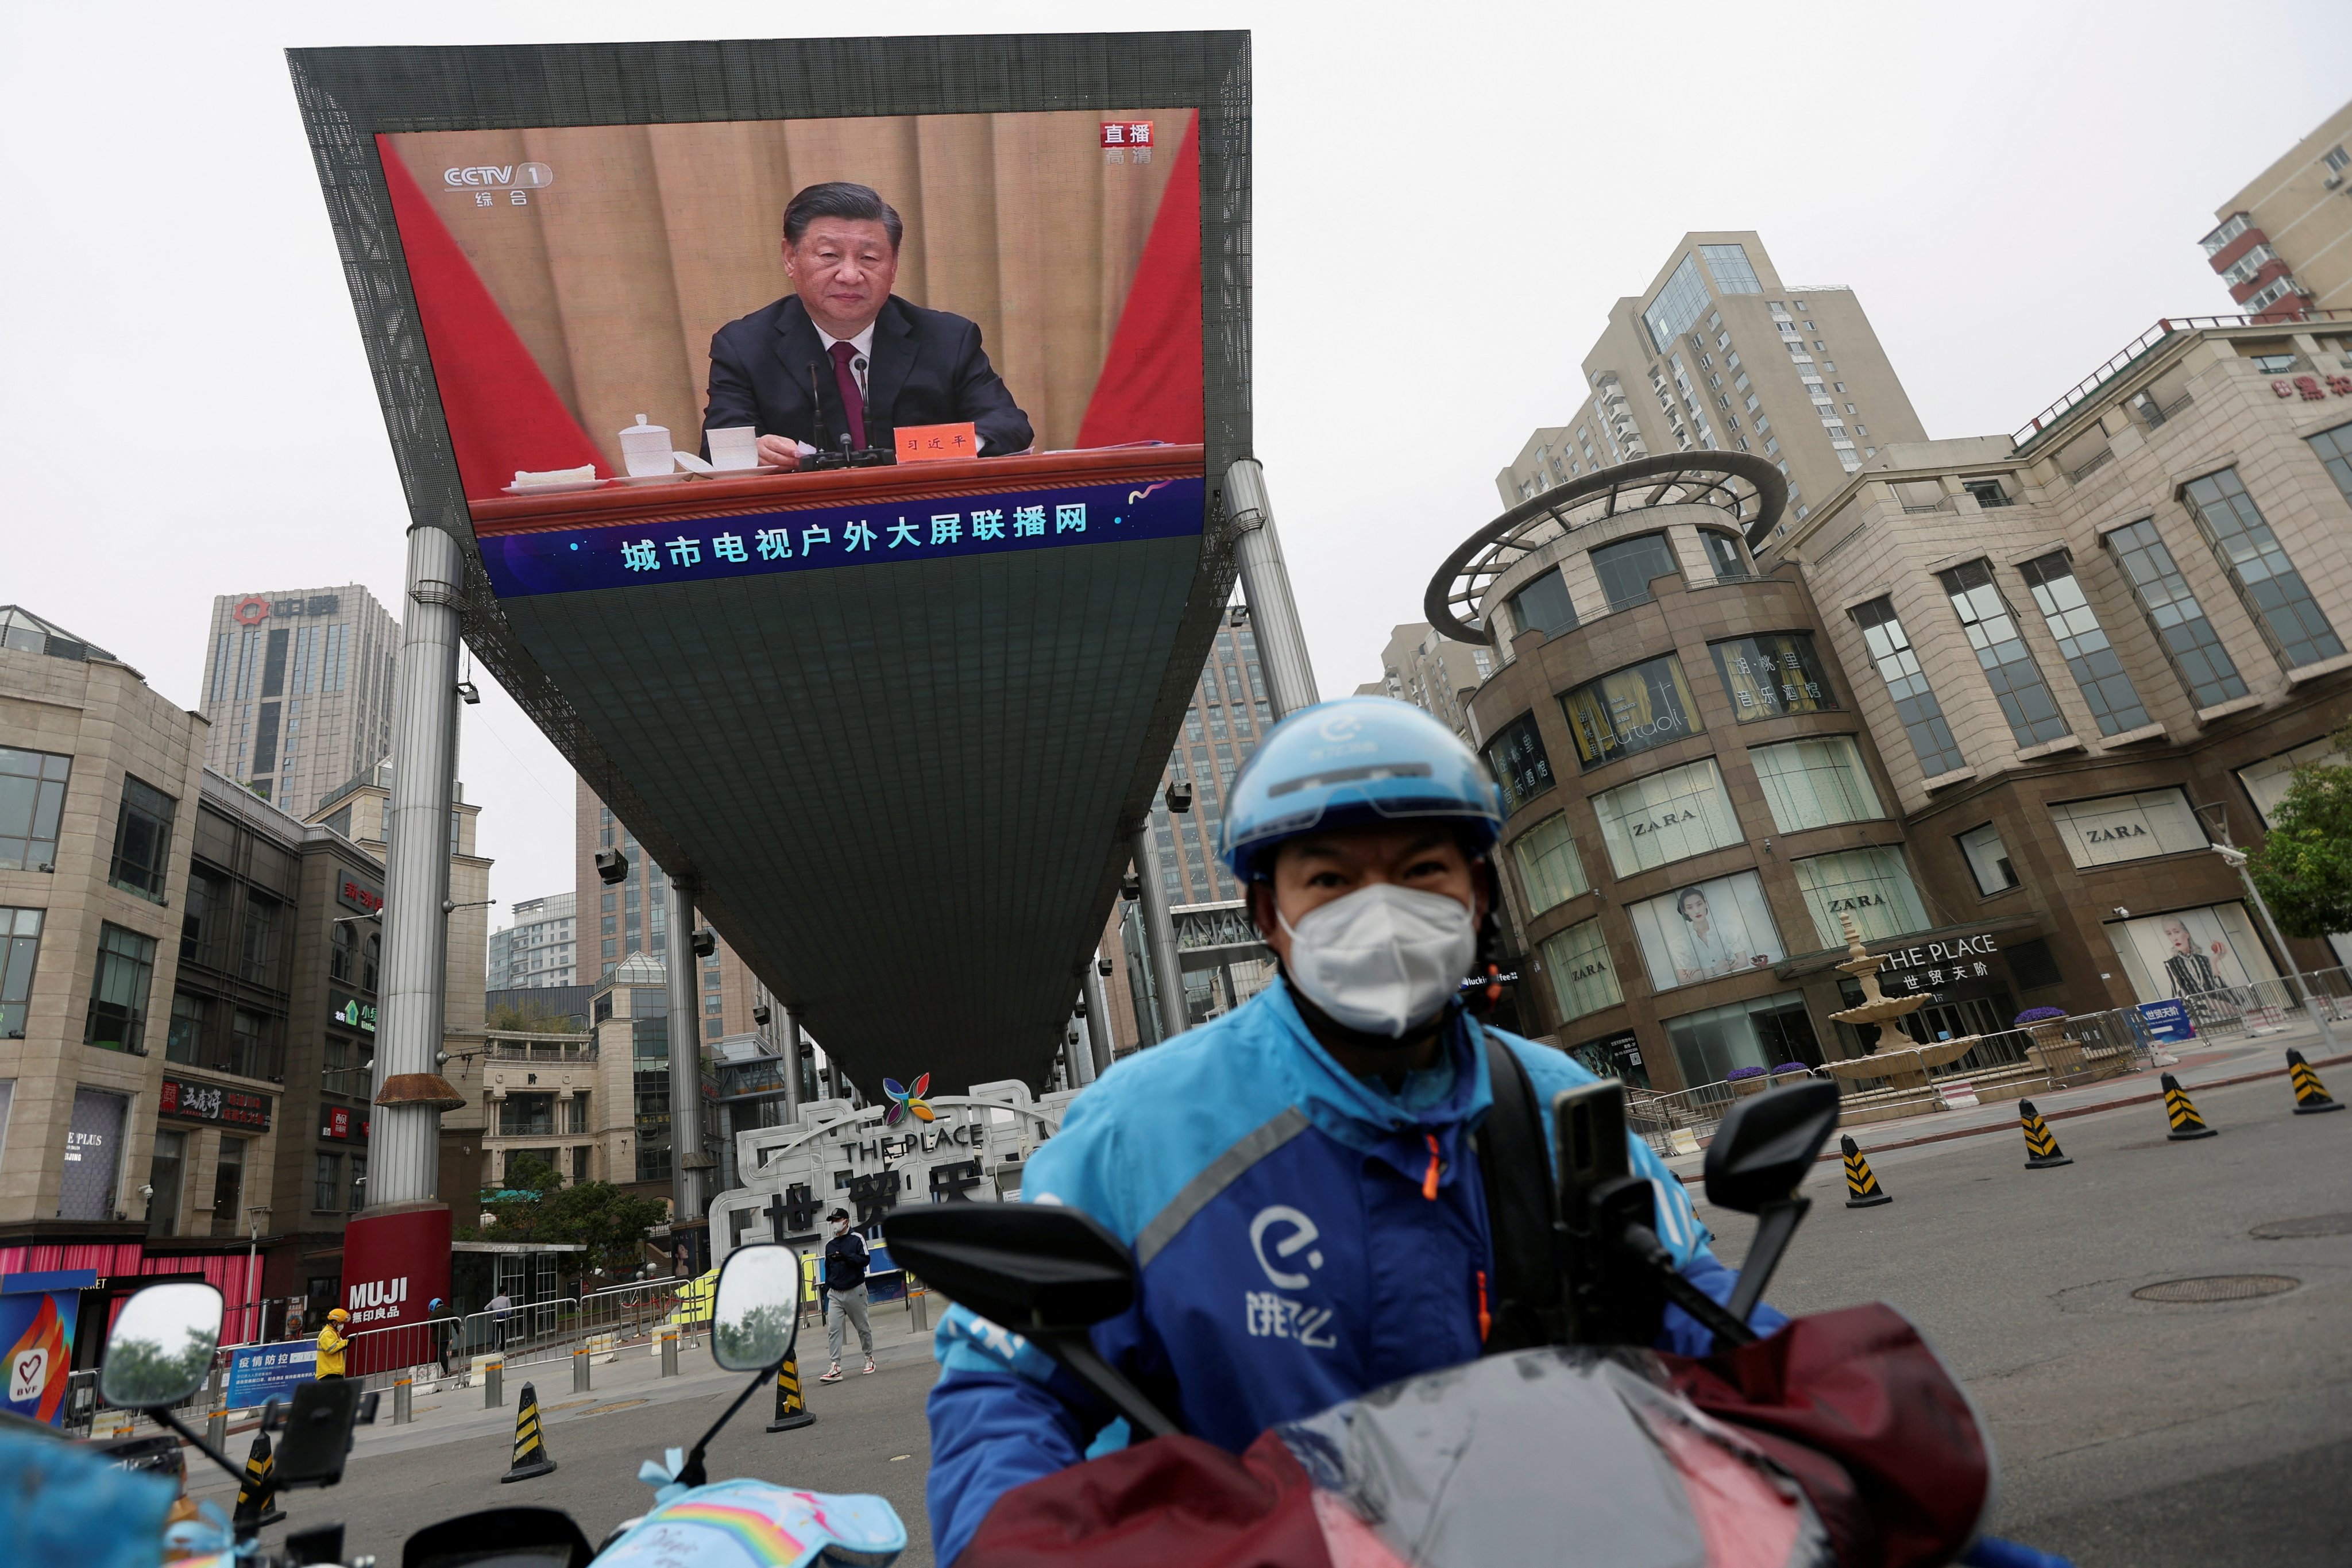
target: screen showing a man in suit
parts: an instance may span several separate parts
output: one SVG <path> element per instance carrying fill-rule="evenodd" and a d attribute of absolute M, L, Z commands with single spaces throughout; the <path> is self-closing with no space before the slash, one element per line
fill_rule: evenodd
<path fill-rule="evenodd" d="M 376 142 L 465 496 L 478 502 L 562 474 L 573 486 L 663 482 L 704 464 L 775 473 L 815 465 L 818 453 L 888 451 L 898 431 L 970 424 L 973 458 L 1202 439 L 1201 199 L 1193 110 L 1145 107 L 1089 110 L 417 132 L 380 135 Z M 659 459 L 664 443 L 681 457 L 671 473 Z"/>

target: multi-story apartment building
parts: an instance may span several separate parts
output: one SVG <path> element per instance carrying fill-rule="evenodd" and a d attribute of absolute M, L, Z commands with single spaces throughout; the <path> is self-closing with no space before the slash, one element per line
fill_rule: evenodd
<path fill-rule="evenodd" d="M 387 754 L 390 747 L 394 672 L 399 639 L 398 625 L 364 587 L 348 584 L 335 587 L 215 597 L 207 637 L 202 712 L 210 724 L 204 763 L 299 816 L 306 816 L 335 789 Z"/>
<path fill-rule="evenodd" d="M 1566 425 L 1539 432 L 1496 479 L 1504 505 L 1515 505 L 1586 473 L 1647 457 L 1703 450 L 1751 452 L 1769 459 L 1789 482 L 1789 520 L 1802 521 L 1888 442 L 1923 440 L 1926 434 L 1854 291 L 1843 285 L 1798 285 L 1783 282 L 1757 233 L 1729 231 L 1688 233 L 1641 296 L 1619 300 L 1582 366 L 1588 395 Z"/>
<path fill-rule="evenodd" d="M 1382 653 L 1382 678 L 1356 687 L 1355 695 L 1388 696 L 1424 709 L 1467 740 L 1470 731 L 1466 699 L 1493 672 L 1494 654 L 1483 645 L 1467 645 L 1442 636 L 1425 621 L 1396 626 Z"/>
<path fill-rule="evenodd" d="M 2352 310 L 2352 103 L 2347 103 L 2215 211 L 2217 225 L 2200 242 L 2210 265 L 2228 287 L 2238 310 L 2264 321 L 2308 319 L 2314 312 Z"/>
<path fill-rule="evenodd" d="M 488 939 L 486 985 L 490 991 L 521 988 L 571 987 L 577 984 L 576 891 L 569 891 L 515 902 L 512 926 L 490 932 Z"/>
<path fill-rule="evenodd" d="M 2346 939 L 2272 945 L 2210 842 L 2258 843 L 2294 763 L 2319 754 L 2352 710 L 2352 330 L 2245 323 L 2192 331 L 2160 326 L 2013 436 L 1887 445 L 1801 520 L 1759 456 L 1689 454 L 1683 470 L 1586 474 L 1507 511 L 1442 593 L 1463 618 L 1455 636 L 1488 635 L 1504 662 L 1469 702 L 1475 729 L 1504 786 L 1506 896 L 1531 952 L 1533 1023 L 1593 1064 L 1665 1089 L 1719 1079 L 1730 1068 L 1854 1055 L 1865 1042 L 1829 1017 L 1858 995 L 1836 971 L 1844 917 L 1892 960 L 1887 983 L 1932 997 L 1918 1026 L 1956 1036 L 1998 1030 L 2023 1005 L 2085 1012 L 2256 983 L 2352 959 Z M 1740 552 L 1769 542 L 1778 563 L 1761 571 Z"/>

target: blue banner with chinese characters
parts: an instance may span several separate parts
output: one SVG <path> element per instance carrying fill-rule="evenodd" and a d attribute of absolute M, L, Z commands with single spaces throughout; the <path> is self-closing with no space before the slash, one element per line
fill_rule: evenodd
<path fill-rule="evenodd" d="M 498 595 L 509 597 L 876 564 L 939 557 L 965 557 L 1149 539 L 1196 536 L 1202 528 L 1205 480 L 1196 477 L 903 500 L 650 523 L 639 522 L 490 536 L 480 540 L 486 569 Z"/>
<path fill-rule="evenodd" d="M 273 1397 L 289 1401 L 296 1387 L 315 1380 L 317 1348 L 314 1340 L 292 1340 L 234 1349 L 226 1385 L 226 1404 L 233 1408 L 256 1408 Z"/>
<path fill-rule="evenodd" d="M 2150 1040 L 2168 1043 L 2185 1041 L 2195 1037 L 2194 1026 L 2188 1005 L 2178 998 L 2138 1004 L 2137 1011 Z"/>

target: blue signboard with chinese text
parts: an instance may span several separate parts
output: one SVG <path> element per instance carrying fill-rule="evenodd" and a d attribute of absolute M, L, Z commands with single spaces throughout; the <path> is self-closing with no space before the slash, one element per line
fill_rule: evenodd
<path fill-rule="evenodd" d="M 2138 1004 L 2137 1010 L 2148 1037 L 2157 1042 L 2175 1042 L 2189 1040 L 2196 1037 L 2187 1003 L 2178 998 Z"/>
<path fill-rule="evenodd" d="M 313 1340 L 293 1340 L 234 1349 L 226 1386 L 226 1404 L 233 1408 L 256 1408 L 273 1397 L 289 1401 L 297 1386 L 315 1380 L 317 1346 Z"/>
<path fill-rule="evenodd" d="M 1067 486 L 714 517 L 654 524 L 638 522 L 496 535 L 480 540 L 486 570 L 499 597 L 566 593 L 658 583 L 689 582 L 946 557 L 963 557 L 1138 540 L 1196 536 L 1202 528 L 1205 480 L 1196 476 L 1140 482 Z"/>

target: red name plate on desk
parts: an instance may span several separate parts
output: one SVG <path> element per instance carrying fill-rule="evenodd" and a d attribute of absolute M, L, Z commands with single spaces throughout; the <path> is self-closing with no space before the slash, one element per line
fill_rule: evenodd
<path fill-rule="evenodd" d="M 896 430 L 897 459 L 901 464 L 968 458 L 978 456 L 978 444 L 973 422 L 904 427 Z"/>

